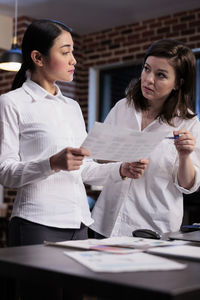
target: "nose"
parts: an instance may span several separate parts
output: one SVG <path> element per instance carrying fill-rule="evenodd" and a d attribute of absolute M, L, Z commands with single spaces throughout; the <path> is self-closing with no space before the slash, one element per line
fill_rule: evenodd
<path fill-rule="evenodd" d="M 148 72 L 150 73 L 146 74 L 146 81 L 150 83 L 154 83 L 154 79 L 155 80 L 153 72 Z"/>
<path fill-rule="evenodd" d="M 77 62 L 73 54 L 71 54 L 71 61 L 70 61 L 72 65 L 76 65 Z"/>

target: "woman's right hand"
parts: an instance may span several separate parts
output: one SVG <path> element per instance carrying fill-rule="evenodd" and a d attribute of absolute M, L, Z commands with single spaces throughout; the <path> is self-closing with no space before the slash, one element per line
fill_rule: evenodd
<path fill-rule="evenodd" d="M 70 147 L 62 150 L 56 154 L 51 157 L 50 158 L 50 165 L 52 169 L 52 170 L 57 171 L 63 170 L 66 171 L 78 170 L 82 164 L 83 162 L 84 156 L 90 156 L 90 152 L 83 148 L 70 148 Z"/>

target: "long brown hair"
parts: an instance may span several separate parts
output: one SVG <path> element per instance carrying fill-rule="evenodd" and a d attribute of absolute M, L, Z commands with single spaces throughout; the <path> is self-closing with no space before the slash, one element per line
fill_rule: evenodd
<path fill-rule="evenodd" d="M 189 48 L 181 42 L 175 40 L 169 39 L 164 39 L 155 42 L 149 47 L 145 55 L 143 65 L 145 64 L 147 57 L 152 56 L 162 58 L 167 58 L 169 62 L 174 69 L 176 76 L 176 84 L 179 88 L 176 90 L 172 90 L 172 91 L 166 100 L 161 111 L 157 117 L 171 125 L 173 125 L 173 121 L 172 121 L 174 117 L 179 117 L 183 119 L 188 119 L 192 118 L 197 115 L 188 110 L 191 106 L 192 101 L 194 101 L 195 91 L 196 69 L 196 60 L 194 55 L 190 48 Z M 134 103 L 136 110 L 147 110 L 149 107 L 148 99 L 144 98 L 141 89 L 141 78 L 136 83 L 130 84 L 127 90 L 126 94 L 127 100 L 130 105 Z"/>

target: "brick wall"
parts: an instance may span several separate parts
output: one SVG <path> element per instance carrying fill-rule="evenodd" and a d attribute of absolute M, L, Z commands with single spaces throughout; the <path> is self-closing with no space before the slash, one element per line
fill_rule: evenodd
<path fill-rule="evenodd" d="M 77 60 L 76 72 L 72 83 L 60 83 L 60 86 L 64 94 L 75 99 L 80 103 L 86 123 L 87 123 L 88 104 L 88 75 L 89 67 L 101 66 L 116 63 L 128 62 L 132 63 L 137 60 L 142 58 L 147 48 L 153 41 L 164 38 L 174 38 L 182 41 L 192 48 L 200 48 L 200 8 L 195 10 L 169 15 L 164 17 L 158 18 L 110 29 L 80 37 L 76 35 L 73 36 L 75 44 L 75 51 L 74 53 Z M 0 93 L 8 91 L 14 74 L 0 71 Z M 23 17 L 19 18 L 18 34 L 19 46 L 26 26 L 32 21 L 30 18 Z M 10 203 L 10 211 L 15 195 L 15 191 L 11 190 L 5 189 L 5 201 Z"/>

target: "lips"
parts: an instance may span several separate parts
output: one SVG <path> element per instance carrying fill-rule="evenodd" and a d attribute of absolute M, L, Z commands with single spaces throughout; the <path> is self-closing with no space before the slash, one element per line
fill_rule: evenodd
<path fill-rule="evenodd" d="M 75 69 L 70 70 L 69 72 L 73 74 L 75 71 Z"/>
<path fill-rule="evenodd" d="M 149 92 L 154 92 L 154 90 L 146 86 L 143 86 L 144 91 Z"/>

